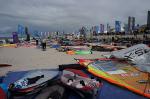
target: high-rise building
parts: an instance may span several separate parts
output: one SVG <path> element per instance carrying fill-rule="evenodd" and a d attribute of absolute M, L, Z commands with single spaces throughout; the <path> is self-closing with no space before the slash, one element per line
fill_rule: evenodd
<path fill-rule="evenodd" d="M 134 30 L 135 30 L 135 17 L 133 17 L 129 16 L 128 19 L 128 32 L 130 32 Z"/>
<path fill-rule="evenodd" d="M 135 30 L 135 17 L 130 18 L 132 19 L 131 22 L 132 26 L 132 30 Z"/>
<path fill-rule="evenodd" d="M 100 24 L 100 33 L 104 33 L 104 24 Z"/>
<path fill-rule="evenodd" d="M 131 30 L 131 17 L 129 15 L 128 20 L 128 32 L 132 31 Z"/>
<path fill-rule="evenodd" d="M 30 34 L 28 32 L 28 27 L 25 27 L 26 40 L 26 41 L 30 41 Z"/>
<path fill-rule="evenodd" d="M 25 27 L 25 34 L 28 34 L 28 27 Z"/>
<path fill-rule="evenodd" d="M 121 22 L 119 21 L 115 21 L 115 32 L 117 33 L 121 32 Z"/>
<path fill-rule="evenodd" d="M 107 33 L 111 32 L 110 31 L 110 26 L 111 25 L 107 24 Z"/>
<path fill-rule="evenodd" d="M 150 30 L 150 11 L 148 11 L 147 22 L 147 26 Z"/>
<path fill-rule="evenodd" d="M 19 41 L 18 37 L 18 33 L 16 32 L 14 32 L 12 33 L 13 37 L 13 43 L 18 43 Z"/>
<path fill-rule="evenodd" d="M 124 30 L 126 34 L 128 31 L 128 24 L 124 24 Z"/>

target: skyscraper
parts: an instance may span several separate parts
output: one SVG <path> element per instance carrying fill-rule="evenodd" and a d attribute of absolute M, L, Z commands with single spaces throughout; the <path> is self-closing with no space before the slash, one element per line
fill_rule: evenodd
<path fill-rule="evenodd" d="M 128 20 L 128 32 L 132 31 L 131 30 L 131 17 L 129 15 Z"/>
<path fill-rule="evenodd" d="M 28 32 L 28 27 L 25 27 L 26 40 L 26 41 L 30 41 L 30 34 Z"/>
<path fill-rule="evenodd" d="M 130 18 L 133 19 L 131 21 L 132 27 L 131 27 L 134 32 L 135 28 L 135 17 Z"/>
<path fill-rule="evenodd" d="M 129 16 L 128 19 L 128 32 L 130 32 L 134 30 L 135 30 L 135 17 L 133 17 Z"/>
<path fill-rule="evenodd" d="M 104 24 L 100 24 L 100 33 L 104 33 Z"/>
<path fill-rule="evenodd" d="M 115 21 L 115 32 L 117 33 L 121 32 L 121 22 L 119 21 Z"/>
<path fill-rule="evenodd" d="M 150 28 L 150 11 L 148 11 L 147 22 L 147 26 L 149 30 Z"/>
<path fill-rule="evenodd" d="M 110 26 L 111 25 L 107 24 L 107 33 L 111 32 L 110 31 Z"/>
<path fill-rule="evenodd" d="M 124 24 L 124 30 L 126 34 L 128 31 L 128 24 Z"/>

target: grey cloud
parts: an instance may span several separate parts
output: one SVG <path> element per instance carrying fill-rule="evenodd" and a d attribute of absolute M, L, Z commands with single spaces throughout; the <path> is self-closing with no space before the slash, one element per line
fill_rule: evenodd
<path fill-rule="evenodd" d="M 114 26 L 114 21 L 117 20 L 123 21 L 121 22 L 126 24 L 128 16 L 135 16 L 136 18 L 136 23 L 144 24 L 146 23 L 147 11 L 150 10 L 150 0 L 0 0 L 0 29 L 3 27 L 12 27 L 10 28 L 13 32 L 14 31 L 16 30 L 17 24 L 22 24 L 27 26 L 33 30 L 46 31 L 50 31 L 63 30 L 72 32 L 72 31 L 76 30 L 82 26 L 84 25 L 87 26 L 98 25 L 101 23 L 105 23 L 103 24 L 109 23 Z"/>

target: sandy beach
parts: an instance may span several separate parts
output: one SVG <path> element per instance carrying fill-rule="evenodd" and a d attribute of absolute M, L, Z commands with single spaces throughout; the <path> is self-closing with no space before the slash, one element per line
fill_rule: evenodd
<path fill-rule="evenodd" d="M 23 71 L 28 70 L 41 69 L 45 69 L 56 68 L 59 66 L 57 65 L 66 64 L 70 64 L 75 63 L 77 62 L 73 59 L 75 58 L 99 58 L 103 56 L 101 56 L 102 52 L 98 52 L 94 51 L 93 54 L 89 55 L 68 55 L 64 52 L 59 52 L 56 50 L 52 48 L 47 48 L 47 51 L 41 51 L 41 49 L 33 48 L 0 48 L 0 64 L 10 64 L 13 66 L 9 67 L 1 67 L 0 70 L 0 76 L 5 75 L 7 72 L 12 71 Z"/>

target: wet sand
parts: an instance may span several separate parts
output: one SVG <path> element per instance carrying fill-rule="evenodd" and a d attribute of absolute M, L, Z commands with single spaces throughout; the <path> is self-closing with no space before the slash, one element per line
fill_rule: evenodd
<path fill-rule="evenodd" d="M 10 67 L 0 67 L 0 76 L 4 75 L 5 74 L 9 71 L 23 71 L 28 70 L 41 69 L 45 69 L 56 68 L 59 66 L 57 65 L 66 64 L 70 64 L 75 63 L 77 62 L 73 59 L 76 58 L 99 58 L 103 57 L 100 55 L 104 53 L 100 52 L 98 52 L 94 51 L 93 54 L 89 55 L 68 55 L 64 52 L 59 52 L 56 50 L 52 48 L 47 48 L 47 50 L 45 51 L 41 51 L 41 49 L 33 48 L 0 48 L 0 64 L 9 64 L 13 65 Z"/>

